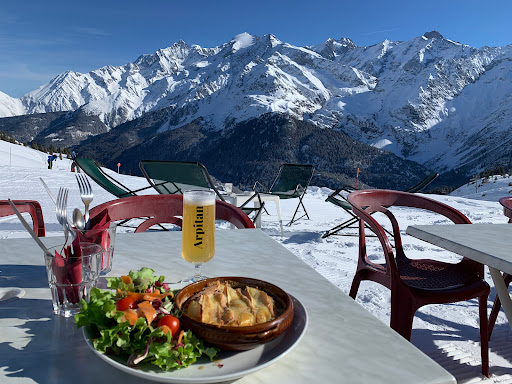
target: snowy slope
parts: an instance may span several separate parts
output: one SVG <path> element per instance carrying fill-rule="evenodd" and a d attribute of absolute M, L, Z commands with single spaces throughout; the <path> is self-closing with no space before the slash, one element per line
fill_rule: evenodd
<path fill-rule="evenodd" d="M 486 379 L 480 375 L 480 354 L 477 313 L 477 302 L 473 300 L 452 305 L 431 305 L 421 308 L 416 314 L 413 326 L 412 343 L 440 364 L 456 377 L 458 383 L 512 383 L 512 333 L 502 312 L 499 316 L 490 343 L 490 361 L 491 379 Z M 321 234 L 347 218 L 343 211 L 326 202 L 325 198 L 332 191 L 326 188 L 310 187 L 305 197 L 304 203 L 310 214 L 311 220 L 301 220 L 289 227 L 285 225 L 285 235 L 281 237 L 274 204 L 270 203 L 265 206 L 270 215 L 263 215 L 263 231 L 275 239 L 344 292 L 348 294 L 356 266 L 357 254 L 357 238 L 350 236 L 332 236 L 322 240 Z M 60 187 L 70 187 L 69 206 L 83 208 L 74 174 L 69 171 L 69 160 L 58 161 L 52 171 L 40 164 L 46 155 L 26 147 L 0 142 L 0 199 L 35 199 L 42 204 L 47 236 L 62 236 L 62 230 L 56 219 L 54 206 L 41 185 L 39 178 L 43 178 L 55 195 Z M 455 207 L 476 223 L 503 223 L 507 221 L 497 200 L 501 197 L 510 195 L 508 183 L 512 182 L 512 177 L 499 177 L 487 183 L 471 184 L 462 187 L 450 196 L 429 196 Z M 370 282 L 362 282 L 356 301 L 385 323 L 389 323 L 390 299 L 389 291 L 381 286 Z M 445 261 L 455 261 L 459 257 L 418 240 L 405 235 L 403 239 L 408 256 L 412 258 L 421 258 L 428 254 Z M 15 216 L 0 218 L 0 239 L 29 237 Z M 409 209 L 402 209 L 395 212 L 404 230 L 408 225 L 421 224 L 433 224 L 435 219 L 423 213 L 414 212 Z M 148 185 L 145 178 L 128 176 L 106 170 L 126 185 L 134 189 Z M 115 198 L 111 195 L 92 182 L 94 195 L 92 207 Z M 297 203 L 295 199 L 281 200 L 281 209 L 284 220 L 291 218 Z M 378 258 L 382 252 L 377 244 L 369 241 L 368 250 L 371 257 Z M 486 279 L 493 288 L 488 304 L 490 310 L 495 293 L 492 281 L 487 274 Z M 7 161 L 10 153 L 13 159 L 10 165 Z"/>

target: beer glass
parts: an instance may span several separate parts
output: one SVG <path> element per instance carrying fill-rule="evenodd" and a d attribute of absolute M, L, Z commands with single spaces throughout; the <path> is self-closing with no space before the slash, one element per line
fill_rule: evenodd
<path fill-rule="evenodd" d="M 201 275 L 201 265 L 213 258 L 215 250 L 215 192 L 208 190 L 186 190 L 183 196 L 183 212 L 182 235 L 182 258 L 195 265 L 195 275 L 187 280 L 182 281 L 194 282 L 207 278 Z"/>

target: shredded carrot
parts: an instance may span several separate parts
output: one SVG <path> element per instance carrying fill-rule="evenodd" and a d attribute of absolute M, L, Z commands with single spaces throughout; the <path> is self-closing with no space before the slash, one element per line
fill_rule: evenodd
<path fill-rule="evenodd" d="M 128 284 L 132 284 L 133 282 L 130 276 L 121 276 L 121 278 L 123 282 L 123 283 Z"/>
<path fill-rule="evenodd" d="M 164 325 L 160 326 L 160 327 L 165 335 L 166 334 L 169 332 L 171 332 L 171 337 L 172 335 L 172 333 L 170 329 L 167 325 Z"/>
<path fill-rule="evenodd" d="M 138 317 L 139 317 L 137 311 L 136 311 L 132 309 L 127 309 L 124 313 L 123 317 L 122 318 L 121 317 L 122 321 L 127 321 L 131 324 L 130 325 L 134 326 L 137 321 Z"/>
<path fill-rule="evenodd" d="M 173 297 L 173 295 L 171 292 L 162 294 L 153 292 L 154 293 L 147 293 L 129 292 L 125 292 L 126 295 L 132 297 L 137 301 L 152 301 L 156 299 L 158 299 L 162 300 L 166 297 L 168 296 Z"/>
<path fill-rule="evenodd" d="M 139 303 L 138 302 L 138 307 L 141 308 L 152 308 L 153 310 L 153 307 L 151 303 L 152 302 L 147 301 L 143 301 Z"/>
<path fill-rule="evenodd" d="M 181 331 L 178 338 L 177 344 L 180 344 L 182 341 L 182 339 L 184 335 L 184 330 L 181 330 Z"/>

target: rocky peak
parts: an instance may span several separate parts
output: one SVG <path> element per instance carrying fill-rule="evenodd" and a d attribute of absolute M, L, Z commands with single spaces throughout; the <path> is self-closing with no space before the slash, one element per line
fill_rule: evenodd
<path fill-rule="evenodd" d="M 428 39 L 433 39 L 435 38 L 440 39 L 444 39 L 444 37 L 437 31 L 433 31 L 429 32 L 425 32 L 423 36 Z"/>

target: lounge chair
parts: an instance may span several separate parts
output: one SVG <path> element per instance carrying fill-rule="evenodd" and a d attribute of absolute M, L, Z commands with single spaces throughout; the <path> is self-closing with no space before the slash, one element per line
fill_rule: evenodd
<path fill-rule="evenodd" d="M 120 198 L 131 196 L 136 196 L 138 192 L 151 188 L 150 186 L 134 190 L 131 190 L 120 182 L 103 171 L 101 167 L 94 159 L 84 158 L 75 158 L 76 164 L 92 179 L 100 186 L 107 191 L 117 197 Z"/>
<path fill-rule="evenodd" d="M 184 190 L 195 189 L 209 189 L 214 190 L 217 196 L 218 200 L 225 202 L 225 199 L 216 187 L 212 178 L 204 165 L 198 162 L 178 161 L 169 161 L 143 160 L 139 163 L 139 167 L 151 186 L 160 194 L 183 194 Z M 256 222 L 264 207 L 264 202 L 260 199 L 259 194 L 255 194 L 242 204 L 239 208 L 247 215 L 254 213 L 253 221 Z M 258 199 L 258 203 L 256 207 L 250 207 L 248 204 L 255 201 L 254 199 Z"/>
<path fill-rule="evenodd" d="M 424 189 L 431 183 L 440 175 L 436 172 L 432 172 L 417 184 L 413 186 L 406 190 L 405 191 L 405 192 L 414 193 L 418 193 L 422 191 Z"/>
<path fill-rule="evenodd" d="M 341 231 L 347 228 L 357 229 L 357 226 L 353 226 L 358 222 L 359 218 L 352 212 L 352 206 L 347 201 L 347 197 L 349 193 L 356 191 L 356 188 L 349 186 L 344 186 L 343 188 L 339 188 L 329 195 L 325 201 L 333 204 L 345 210 L 350 215 L 349 219 L 330 229 L 322 235 L 322 239 L 333 235 L 337 235 Z M 421 191 L 439 176 L 437 172 L 432 172 L 418 183 L 404 191 L 411 193 L 417 193 Z M 357 233 L 353 233 L 349 232 L 342 235 L 347 236 L 357 236 Z M 392 234 L 386 230 L 387 234 Z"/>
<path fill-rule="evenodd" d="M 299 198 L 299 201 L 292 218 L 288 225 L 289 226 L 303 217 L 310 218 L 303 203 L 304 196 L 314 173 L 314 168 L 312 165 L 296 164 L 282 164 L 269 189 L 259 181 L 254 182 L 253 191 L 277 196 L 281 199 Z M 304 213 L 301 216 L 296 218 L 298 212 L 301 207 Z"/>

